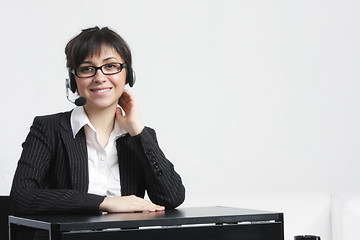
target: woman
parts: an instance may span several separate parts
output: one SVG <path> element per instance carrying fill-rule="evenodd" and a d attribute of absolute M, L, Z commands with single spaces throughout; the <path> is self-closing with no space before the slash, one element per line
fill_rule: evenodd
<path fill-rule="evenodd" d="M 157 143 L 155 131 L 143 125 L 140 119 L 136 102 L 132 94 L 124 88 L 126 84 L 133 85 L 131 52 L 123 39 L 110 29 L 96 27 L 84 30 L 67 44 L 65 49 L 72 90 L 86 99 L 86 104 L 71 111 L 47 116 L 36 117 L 23 145 L 23 149 L 14 178 L 11 193 L 12 210 L 14 214 L 85 213 L 95 213 L 100 211 L 111 212 L 160 211 L 177 207 L 185 200 L 185 190 L 180 177 L 175 171 L 171 162 L 167 160 Z M 146 190 L 151 202 L 143 199 Z"/>

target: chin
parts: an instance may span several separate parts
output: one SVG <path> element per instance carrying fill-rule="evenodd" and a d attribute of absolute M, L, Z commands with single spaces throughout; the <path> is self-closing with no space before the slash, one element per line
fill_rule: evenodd
<path fill-rule="evenodd" d="M 87 106 L 95 109 L 103 110 L 108 108 L 112 108 L 112 106 L 115 110 L 117 105 L 117 104 L 117 100 L 116 102 L 99 102 L 101 103 L 97 102 L 93 103 L 90 102 L 88 105 L 88 103 L 84 106 L 89 105 Z"/>

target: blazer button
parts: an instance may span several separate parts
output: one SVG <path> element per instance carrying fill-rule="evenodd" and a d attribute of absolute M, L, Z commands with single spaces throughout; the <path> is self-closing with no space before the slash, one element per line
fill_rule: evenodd
<path fill-rule="evenodd" d="M 158 176 L 162 176 L 163 172 L 162 170 L 158 170 L 156 174 Z"/>
<path fill-rule="evenodd" d="M 159 169 L 159 165 L 156 163 L 154 163 L 154 166 L 153 166 L 155 170 Z"/>

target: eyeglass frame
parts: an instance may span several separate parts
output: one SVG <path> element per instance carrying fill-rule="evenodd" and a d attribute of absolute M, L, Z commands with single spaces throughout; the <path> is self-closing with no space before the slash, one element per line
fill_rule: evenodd
<path fill-rule="evenodd" d="M 94 66 L 88 66 L 86 67 L 91 67 L 95 69 L 94 74 L 90 76 L 83 77 L 79 77 L 77 73 L 77 70 L 80 66 L 76 69 L 71 71 L 70 72 L 79 78 L 87 78 L 92 77 L 96 75 L 98 70 L 100 69 L 101 72 L 105 75 L 113 75 L 121 72 L 123 69 L 128 67 L 126 62 L 122 63 L 118 62 L 114 62 L 110 63 L 107 63 L 102 65 L 98 67 Z M 120 71 L 113 73 L 104 73 L 103 69 L 102 69 L 105 65 L 109 65 L 107 64 L 120 64 L 121 69 L 120 70 Z"/>

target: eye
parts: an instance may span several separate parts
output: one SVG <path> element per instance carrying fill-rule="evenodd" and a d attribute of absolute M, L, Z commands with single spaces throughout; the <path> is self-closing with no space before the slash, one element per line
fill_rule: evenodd
<path fill-rule="evenodd" d="M 110 71 L 119 71 L 120 69 L 120 64 L 116 63 L 111 63 L 104 65 L 105 70 Z"/>
<path fill-rule="evenodd" d="M 79 73 L 87 73 L 92 72 L 94 71 L 94 67 L 90 66 L 82 66 L 84 67 L 79 67 L 77 71 Z"/>

